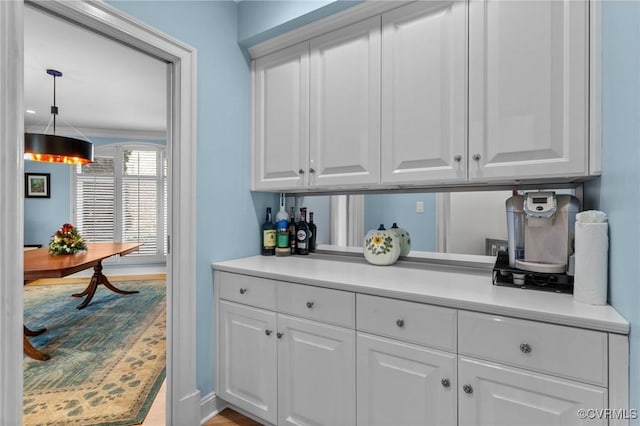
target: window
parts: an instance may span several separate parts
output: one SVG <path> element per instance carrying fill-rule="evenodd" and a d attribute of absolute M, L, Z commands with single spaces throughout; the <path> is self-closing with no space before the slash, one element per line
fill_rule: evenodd
<path fill-rule="evenodd" d="M 144 244 L 139 251 L 125 257 L 136 257 L 138 263 L 143 257 L 145 261 L 164 260 L 167 252 L 167 164 L 164 146 L 149 144 L 117 144 L 96 147 L 94 163 L 75 167 L 74 180 L 74 219 L 79 231 L 88 242 L 114 241 L 119 242 L 139 242 Z"/>

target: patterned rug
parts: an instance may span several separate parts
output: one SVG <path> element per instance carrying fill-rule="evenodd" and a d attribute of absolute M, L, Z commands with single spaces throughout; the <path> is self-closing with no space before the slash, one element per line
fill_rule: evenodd
<path fill-rule="evenodd" d="M 85 285 L 71 284 L 36 286 L 26 286 L 24 290 L 24 323 L 31 329 L 46 327 L 47 331 L 41 335 L 30 338 L 36 348 L 51 355 L 49 361 L 38 361 L 24 356 L 24 390 L 23 425 L 130 425 L 142 423 L 165 377 L 166 307 L 165 299 L 166 289 L 164 280 L 114 282 L 118 288 L 140 290 L 138 294 L 118 295 L 100 286 L 88 307 L 80 311 L 75 308 L 83 300 L 70 295 L 84 289 Z"/>

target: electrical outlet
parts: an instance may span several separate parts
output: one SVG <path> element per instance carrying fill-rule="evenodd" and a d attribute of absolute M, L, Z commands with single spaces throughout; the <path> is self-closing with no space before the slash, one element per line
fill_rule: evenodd
<path fill-rule="evenodd" d="M 422 201 L 417 201 L 416 204 L 416 213 L 424 213 L 424 202 Z"/>

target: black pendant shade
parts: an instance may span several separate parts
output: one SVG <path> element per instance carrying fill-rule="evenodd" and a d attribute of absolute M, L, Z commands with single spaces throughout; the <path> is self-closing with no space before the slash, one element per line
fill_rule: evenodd
<path fill-rule="evenodd" d="M 46 134 L 25 133 L 24 152 L 24 158 L 30 160 L 44 162 L 71 164 L 87 164 L 92 162 L 94 153 L 93 144 L 83 140 L 56 135 Z"/>
<path fill-rule="evenodd" d="M 93 144 L 88 141 L 56 135 L 56 117 L 58 113 L 58 108 L 55 104 L 56 87 L 55 83 L 56 77 L 62 77 L 62 73 L 56 70 L 51 69 L 47 69 L 46 73 L 53 77 L 53 105 L 50 110 L 53 116 L 53 134 L 25 133 L 24 152 L 24 159 L 43 162 L 70 164 L 87 164 L 93 162 Z"/>

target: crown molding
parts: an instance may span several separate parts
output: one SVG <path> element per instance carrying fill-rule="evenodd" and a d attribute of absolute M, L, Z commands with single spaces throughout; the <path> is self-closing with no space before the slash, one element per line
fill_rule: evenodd
<path fill-rule="evenodd" d="M 248 48 L 249 55 L 254 59 L 271 53 L 329 32 L 402 6 L 413 2 L 411 1 L 364 1 L 335 14 L 310 23 L 288 32 L 252 46 Z"/>

